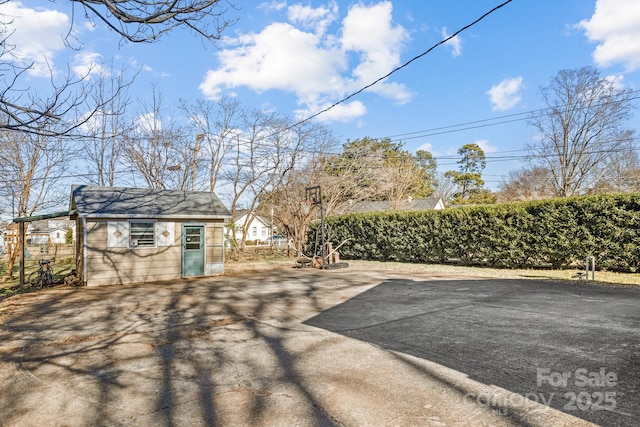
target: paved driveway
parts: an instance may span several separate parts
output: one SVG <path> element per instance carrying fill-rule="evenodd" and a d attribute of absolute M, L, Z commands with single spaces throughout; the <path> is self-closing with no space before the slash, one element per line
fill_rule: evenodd
<path fill-rule="evenodd" d="M 306 323 L 374 344 L 383 348 L 429 360 L 466 374 L 475 381 L 500 387 L 590 421 L 605 425 L 638 425 L 640 415 L 640 287 L 635 289 L 531 280 L 461 280 L 451 281 L 398 278 L 390 279 L 342 304 L 323 312 Z M 494 403 L 491 395 L 483 395 L 476 398 L 483 403 Z"/>
<path fill-rule="evenodd" d="M 321 425 L 589 425 L 588 420 L 609 425 L 630 425 L 638 416 L 639 290 L 527 281 L 478 280 L 353 268 L 331 271 L 277 267 L 271 270 L 175 283 L 74 290 L 59 289 L 13 297 L 0 303 L 0 426 L 96 425 L 202 426 L 219 425 L 312 426 Z M 613 410 L 594 410 L 599 391 L 603 393 L 601 405 Z M 576 411 L 570 407 L 571 393 L 576 394 Z M 583 377 L 592 381 L 582 385 Z"/>

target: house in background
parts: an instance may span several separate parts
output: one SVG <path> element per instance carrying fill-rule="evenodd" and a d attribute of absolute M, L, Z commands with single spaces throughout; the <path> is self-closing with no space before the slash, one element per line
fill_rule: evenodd
<path fill-rule="evenodd" d="M 224 224 L 231 214 L 214 193 L 108 187 L 72 186 L 69 215 L 75 220 L 77 229 L 76 250 L 76 267 L 78 276 L 82 282 L 89 286 L 161 281 L 198 276 L 212 276 L 224 273 Z"/>
<path fill-rule="evenodd" d="M 19 225 L 13 222 L 5 228 L 3 235 L 4 245 L 4 250 L 9 253 L 11 253 L 15 247 L 19 244 Z"/>
<path fill-rule="evenodd" d="M 341 208 L 336 210 L 335 214 L 347 214 L 373 212 L 392 211 L 411 211 L 434 210 L 441 210 L 445 208 L 444 203 L 441 198 L 413 199 L 409 197 L 409 199 L 400 203 L 395 209 L 389 201 L 370 201 L 354 202 L 346 205 Z"/>
<path fill-rule="evenodd" d="M 46 219 L 29 222 L 25 230 L 25 239 L 27 246 L 35 246 L 33 245 L 48 247 L 55 245 L 63 245 L 67 244 L 67 233 L 70 228 L 72 232 L 72 240 L 75 241 L 75 222 L 65 219 Z M 4 232 L 5 250 L 9 252 L 18 245 L 19 239 L 19 227 L 17 223 L 11 223 L 6 228 Z"/>
<path fill-rule="evenodd" d="M 71 229 L 74 237 L 75 237 L 75 223 L 69 220 L 51 219 L 41 220 L 30 223 L 26 230 L 26 239 L 27 245 L 48 245 L 46 246 L 65 244 L 67 243 L 66 238 L 68 230 Z"/>
<path fill-rule="evenodd" d="M 247 225 L 247 231 L 245 236 L 245 240 L 260 243 L 267 243 L 272 237 L 272 223 L 263 217 L 255 214 L 254 212 L 247 210 L 238 210 L 235 222 L 235 236 L 232 236 L 231 230 L 227 230 L 227 238 L 235 238 L 236 241 L 240 241 L 243 237 L 243 233 L 242 231 L 246 221 L 248 220 L 249 215 L 255 215 L 251 221 Z"/>

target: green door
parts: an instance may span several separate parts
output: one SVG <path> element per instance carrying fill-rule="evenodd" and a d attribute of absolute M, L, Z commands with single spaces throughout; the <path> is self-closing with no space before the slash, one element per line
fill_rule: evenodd
<path fill-rule="evenodd" d="M 204 226 L 198 225 L 182 225 L 182 277 L 196 276 L 200 276 L 204 275 Z"/>

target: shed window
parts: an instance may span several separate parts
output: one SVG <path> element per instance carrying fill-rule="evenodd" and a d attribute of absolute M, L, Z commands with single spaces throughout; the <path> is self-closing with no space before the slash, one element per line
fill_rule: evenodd
<path fill-rule="evenodd" d="M 133 248 L 134 247 L 155 247 L 155 222 L 135 222 L 130 222 L 129 246 Z"/>

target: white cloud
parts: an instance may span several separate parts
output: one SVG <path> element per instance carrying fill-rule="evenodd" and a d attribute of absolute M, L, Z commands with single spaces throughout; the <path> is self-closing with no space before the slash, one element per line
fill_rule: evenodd
<path fill-rule="evenodd" d="M 33 64 L 28 73 L 33 76 L 50 76 L 53 65 L 53 59 L 56 53 L 65 49 L 64 38 L 70 27 L 70 21 L 68 16 L 58 11 L 41 8 L 33 9 L 23 6 L 21 2 L 12 1 L 0 4 L 0 24 L 5 27 L 6 34 L 10 34 L 8 40 L 8 45 L 16 47 L 12 52 L 14 59 L 22 63 Z"/>
<path fill-rule="evenodd" d="M 348 122 L 356 118 L 363 116 L 366 112 L 366 106 L 360 101 L 354 101 L 352 102 L 342 103 L 332 108 L 326 112 L 317 117 L 318 120 L 324 122 Z M 298 117 L 308 117 L 328 107 L 331 104 L 328 104 L 323 107 L 317 106 L 311 106 L 304 110 L 299 110 L 295 112 Z"/>
<path fill-rule="evenodd" d="M 381 77 L 400 65 L 400 54 L 409 36 L 405 28 L 392 24 L 392 3 L 385 1 L 369 6 L 357 3 L 349 9 L 339 28 L 334 32 L 329 32 L 330 26 L 338 20 L 338 5 L 332 0 L 327 6 L 315 8 L 298 4 L 290 6 L 287 10 L 288 22 L 274 22 L 257 33 L 244 34 L 228 41 L 227 47 L 218 53 L 219 67 L 208 71 L 199 89 L 208 98 L 214 99 L 235 88 L 246 87 L 259 93 L 270 90 L 279 90 L 294 93 L 301 110 L 312 114 L 316 112 L 315 107 L 331 104 Z M 412 95 L 403 84 L 391 82 L 387 79 L 373 86 L 368 91 L 400 103 L 407 103 Z M 324 115 L 324 120 L 346 120 L 365 114 L 366 108 L 362 100 L 337 107 Z"/>
<path fill-rule="evenodd" d="M 486 92 L 489 96 L 492 104 L 492 109 L 495 111 L 503 111 L 508 110 L 516 106 L 521 100 L 521 96 L 519 92 L 521 90 L 523 81 L 522 77 L 516 77 L 518 78 L 505 79 L 497 85 L 492 86 L 490 90 Z"/>
<path fill-rule="evenodd" d="M 407 31 L 401 26 L 393 27 L 391 22 L 392 6 L 390 2 L 383 2 L 369 7 L 359 4 L 352 6 L 343 22 L 342 40 L 342 47 L 344 51 L 351 51 L 360 53 L 360 64 L 351 72 L 359 81 L 369 83 L 387 73 L 400 64 L 400 57 L 401 47 L 409 37 Z M 383 82 L 370 90 L 374 92 L 384 92 L 387 83 Z"/>
<path fill-rule="evenodd" d="M 611 83 L 617 90 L 621 90 L 625 88 L 624 81 L 624 76 L 619 74 L 617 75 L 610 75 L 605 77 L 605 79 Z"/>
<path fill-rule="evenodd" d="M 261 3 L 258 7 L 263 10 L 268 11 L 279 11 L 285 8 L 287 3 L 288 2 L 284 1 L 272 0 L 273 1 L 265 2 Z"/>
<path fill-rule="evenodd" d="M 151 113 L 145 113 L 138 116 L 135 121 L 136 128 L 138 132 L 145 133 L 149 133 L 162 130 L 163 126 L 161 121 L 154 113 L 150 112 Z"/>
<path fill-rule="evenodd" d="M 433 149 L 433 145 L 430 143 L 424 143 L 417 148 L 416 151 L 423 150 L 428 152 L 432 152 Z"/>
<path fill-rule="evenodd" d="M 291 6 L 288 10 L 288 18 L 293 23 L 299 23 L 305 28 L 313 29 L 316 35 L 323 35 L 331 23 L 333 23 L 337 17 L 338 11 L 338 7 L 337 3 L 333 2 L 327 7 L 323 7 L 313 8 L 309 6 L 304 6 L 299 4 Z"/>
<path fill-rule="evenodd" d="M 594 13 L 589 20 L 583 20 L 577 26 L 585 30 L 585 34 L 589 40 L 598 44 L 593 53 L 594 61 L 600 66 L 609 66 L 616 63 L 622 63 L 630 71 L 640 68 L 640 3 L 636 0 L 597 0 Z"/>
<path fill-rule="evenodd" d="M 89 52 L 83 52 L 77 53 L 74 57 L 74 64 L 72 67 L 73 72 L 79 77 L 83 77 L 96 74 L 101 75 L 105 75 L 105 68 L 99 63 L 102 57 L 99 53 L 87 51 Z"/>
<path fill-rule="evenodd" d="M 483 151 L 486 154 L 493 153 L 498 151 L 498 147 L 492 146 L 490 145 L 488 140 L 476 140 L 474 143 L 480 147 Z"/>
<path fill-rule="evenodd" d="M 200 88 L 203 93 L 210 98 L 217 98 L 224 87 L 230 88 L 246 86 L 258 92 L 274 89 L 295 92 L 304 102 L 320 93 L 339 90 L 342 80 L 338 71 L 345 67 L 345 61 L 336 49 L 318 47 L 320 39 L 314 34 L 301 31 L 287 23 L 276 23 L 268 26 L 260 33 L 246 36 L 239 40 L 240 48 L 222 50 L 218 55 L 221 65 L 218 69 L 208 71 Z"/>
<path fill-rule="evenodd" d="M 155 72 L 154 71 L 152 67 L 148 65 L 144 64 L 140 64 L 138 60 L 134 58 L 129 58 L 127 62 L 135 69 L 139 69 L 139 70 L 151 73 Z"/>
<path fill-rule="evenodd" d="M 446 42 L 445 41 L 445 46 L 449 46 L 452 50 L 452 57 L 456 57 L 462 54 L 462 39 L 457 35 Z M 447 33 L 447 27 L 442 27 L 441 33 L 444 40 L 451 36 Z"/>

